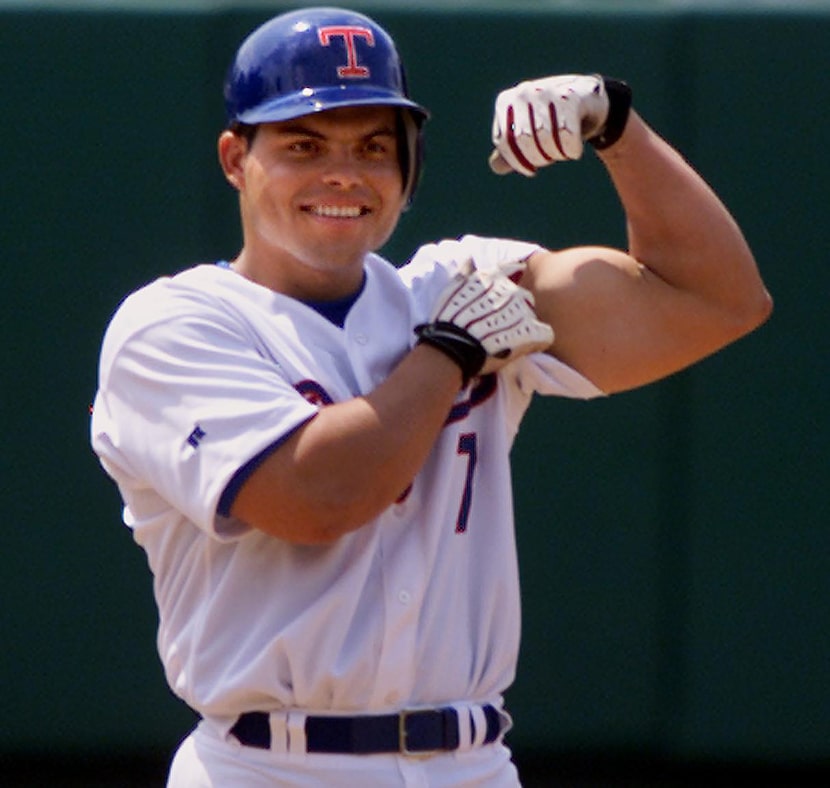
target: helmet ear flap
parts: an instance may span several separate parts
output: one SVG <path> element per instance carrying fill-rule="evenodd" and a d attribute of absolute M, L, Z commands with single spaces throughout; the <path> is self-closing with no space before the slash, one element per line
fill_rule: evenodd
<path fill-rule="evenodd" d="M 411 206 L 416 188 L 420 180 L 423 165 L 424 151 L 423 117 L 405 109 L 400 109 L 397 113 L 398 141 L 398 154 L 403 180 L 403 191 L 405 198 L 405 210 Z"/>

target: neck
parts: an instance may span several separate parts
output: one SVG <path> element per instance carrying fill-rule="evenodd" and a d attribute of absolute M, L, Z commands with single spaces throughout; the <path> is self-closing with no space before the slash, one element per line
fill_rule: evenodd
<path fill-rule="evenodd" d="M 278 262 L 272 259 L 261 265 L 245 248 L 231 264 L 232 269 L 249 280 L 274 291 L 304 301 L 329 301 L 348 297 L 359 291 L 362 285 L 364 276 L 363 258 L 347 266 L 311 266 L 294 260 Z"/>

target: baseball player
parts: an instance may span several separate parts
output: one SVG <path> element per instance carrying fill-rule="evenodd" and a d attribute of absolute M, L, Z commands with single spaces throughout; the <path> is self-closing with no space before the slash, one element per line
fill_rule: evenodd
<path fill-rule="evenodd" d="M 514 786 L 520 783 L 503 737 L 512 723 L 502 697 L 514 678 L 519 644 L 520 610 L 509 470 L 510 445 L 533 394 L 589 399 L 641 385 L 681 369 L 753 329 L 766 318 L 771 304 L 742 235 L 722 204 L 689 165 L 633 111 L 628 86 L 593 74 L 535 79 L 499 93 L 494 115 L 492 170 L 530 176 L 548 164 L 579 158 L 587 141 L 604 161 L 627 214 L 630 249 L 586 247 L 552 251 L 524 241 L 469 236 L 424 245 L 399 269 L 376 254 L 416 192 L 427 111 L 409 97 L 393 40 L 372 19 L 343 9 L 309 8 L 275 17 L 252 33 L 237 50 L 224 87 L 229 124 L 218 140 L 218 157 L 228 182 L 238 193 L 244 245 L 234 259 L 194 267 L 141 288 L 122 303 L 105 333 L 92 424 L 92 445 L 124 498 L 124 520 L 148 556 L 159 613 L 158 648 L 170 686 L 202 719 L 176 751 L 169 786 Z"/>

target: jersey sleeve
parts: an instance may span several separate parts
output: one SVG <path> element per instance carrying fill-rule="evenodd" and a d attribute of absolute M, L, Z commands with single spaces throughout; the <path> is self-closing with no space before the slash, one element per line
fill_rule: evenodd
<path fill-rule="evenodd" d="M 416 302 L 420 307 L 422 320 L 428 315 L 432 306 L 450 279 L 465 261 L 472 259 L 478 270 L 492 272 L 510 270 L 514 262 L 526 260 L 535 252 L 541 249 L 539 245 L 517 240 L 466 235 L 456 240 L 447 239 L 436 243 L 429 243 L 419 247 L 408 263 L 400 269 L 400 277 L 411 290 Z"/>
<path fill-rule="evenodd" d="M 514 378 L 521 389 L 526 393 L 580 399 L 590 399 L 607 395 L 583 375 L 550 354 L 541 352 L 531 354 L 515 361 L 506 368 Z"/>
<path fill-rule="evenodd" d="M 110 326 L 102 352 L 99 388 L 93 409 L 92 442 L 102 464 L 119 485 L 131 520 L 140 521 L 152 515 L 152 508 L 173 507 L 202 529 L 226 536 L 242 527 L 217 514 L 217 506 L 231 478 L 317 413 L 317 408 L 300 395 L 287 380 L 277 361 L 258 350 L 256 341 L 246 334 L 246 327 L 218 309 L 206 310 L 203 304 L 197 313 L 184 311 L 133 330 L 128 310 Z"/>

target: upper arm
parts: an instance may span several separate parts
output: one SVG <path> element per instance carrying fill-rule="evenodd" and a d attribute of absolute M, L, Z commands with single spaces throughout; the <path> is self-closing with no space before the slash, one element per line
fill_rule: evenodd
<path fill-rule="evenodd" d="M 136 486 L 149 488 L 194 523 L 206 529 L 213 529 L 218 502 L 230 478 L 255 455 L 280 440 L 314 415 L 318 410 L 299 395 L 274 362 L 261 356 L 226 315 L 193 315 L 181 310 L 177 316 L 154 323 L 125 337 L 114 337 L 115 347 L 109 347 L 93 416 L 94 444 L 104 459 L 130 470 Z"/>
<path fill-rule="evenodd" d="M 729 314 L 698 294 L 674 287 L 625 252 L 605 247 L 577 247 L 557 252 L 538 252 L 531 257 L 521 284 L 535 294 L 537 315 L 553 327 L 556 337 L 549 352 L 578 371 L 607 393 L 637 387 L 675 372 L 713 352 L 742 333 Z"/>

